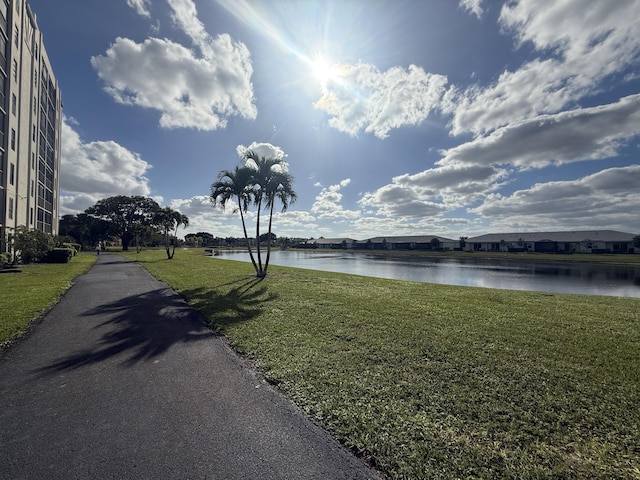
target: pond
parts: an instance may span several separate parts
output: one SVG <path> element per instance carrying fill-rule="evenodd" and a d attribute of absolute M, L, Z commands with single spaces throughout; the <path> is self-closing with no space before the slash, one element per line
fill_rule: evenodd
<path fill-rule="evenodd" d="M 299 268 L 327 271 L 383 278 L 465 286 L 563 293 L 633 297 L 640 298 L 640 265 L 612 265 L 560 262 L 535 262 L 522 260 L 434 258 L 412 259 L 387 258 L 360 253 L 288 251 L 274 250 L 271 254 L 270 264 Z M 221 258 L 250 262 L 247 251 L 223 251 L 219 252 Z"/>

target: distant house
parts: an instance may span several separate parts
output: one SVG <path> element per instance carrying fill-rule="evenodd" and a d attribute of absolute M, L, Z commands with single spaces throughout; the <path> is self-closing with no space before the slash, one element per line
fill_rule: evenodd
<path fill-rule="evenodd" d="M 460 245 L 459 241 L 439 236 L 434 236 L 425 235 L 421 236 L 397 236 L 377 237 L 362 241 L 357 242 L 357 249 L 386 250 L 452 250 L 459 249 Z"/>
<path fill-rule="evenodd" d="M 554 253 L 640 253 L 639 249 L 633 247 L 634 234 L 608 230 L 593 230 L 590 231 L 526 232 L 487 234 L 468 238 L 465 242 L 465 251 L 523 252 Z"/>
<path fill-rule="evenodd" d="M 449 250 L 460 249 L 460 245 L 459 241 L 439 236 L 388 236 L 386 237 L 377 237 L 360 241 L 350 238 L 327 238 L 311 239 L 297 246 L 303 248 L 349 249 L 390 250 Z"/>

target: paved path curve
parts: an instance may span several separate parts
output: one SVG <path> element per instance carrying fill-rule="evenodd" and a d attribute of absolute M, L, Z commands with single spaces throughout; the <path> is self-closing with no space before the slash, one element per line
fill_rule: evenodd
<path fill-rule="evenodd" d="M 7 351 L 0 360 L 0 478 L 5 479 L 319 479 L 326 480 L 379 478 L 342 447 L 324 431 L 308 421 L 265 383 L 201 322 L 197 313 L 166 285 L 155 280 L 140 266 L 117 255 L 101 255 L 89 272 L 77 279 L 75 284 L 27 338 Z"/>

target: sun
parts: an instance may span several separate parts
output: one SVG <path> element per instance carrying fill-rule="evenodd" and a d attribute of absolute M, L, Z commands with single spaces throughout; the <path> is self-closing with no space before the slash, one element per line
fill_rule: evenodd
<path fill-rule="evenodd" d="M 311 71 L 313 75 L 318 81 L 323 88 L 329 82 L 336 79 L 339 75 L 339 71 L 337 65 L 333 63 L 324 56 L 320 56 L 311 60 L 310 63 Z"/>

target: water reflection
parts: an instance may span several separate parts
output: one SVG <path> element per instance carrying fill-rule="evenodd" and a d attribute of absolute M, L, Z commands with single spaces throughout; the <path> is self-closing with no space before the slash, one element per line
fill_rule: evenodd
<path fill-rule="evenodd" d="M 302 251 L 272 251 L 270 264 L 301 268 L 354 274 L 374 277 L 453 285 L 548 292 L 635 297 L 640 299 L 640 266 L 589 264 L 578 263 L 566 264 L 549 262 L 541 263 L 494 259 L 453 258 L 433 259 L 407 259 L 387 258 L 359 253 L 318 253 Z M 239 251 L 221 251 L 222 258 L 249 261 L 248 253 Z"/>

